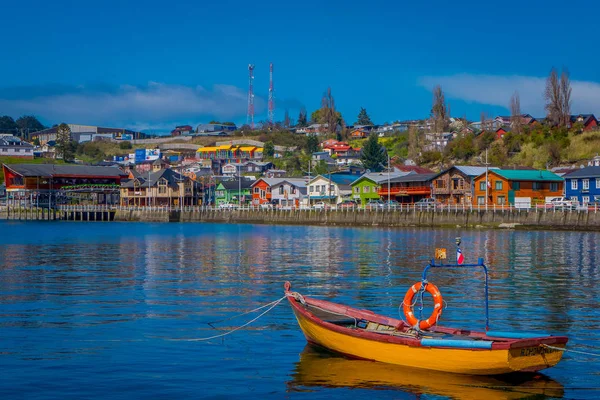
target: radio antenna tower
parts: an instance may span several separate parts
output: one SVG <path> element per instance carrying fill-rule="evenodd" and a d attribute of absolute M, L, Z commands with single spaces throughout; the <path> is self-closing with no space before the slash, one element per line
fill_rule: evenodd
<path fill-rule="evenodd" d="M 270 74 L 268 104 L 268 118 L 271 125 L 274 123 L 274 95 L 273 74 L 273 63 L 270 63 Z"/>
<path fill-rule="evenodd" d="M 254 104 L 253 81 L 254 78 L 253 73 L 255 67 L 252 63 L 248 65 L 249 77 L 248 102 L 247 119 L 246 124 L 250 125 L 251 129 L 254 129 Z"/>

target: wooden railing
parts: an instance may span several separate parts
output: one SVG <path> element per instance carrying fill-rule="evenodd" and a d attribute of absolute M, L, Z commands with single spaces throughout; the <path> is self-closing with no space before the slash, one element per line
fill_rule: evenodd
<path fill-rule="evenodd" d="M 406 195 L 415 194 L 421 194 L 425 195 L 430 194 L 431 190 L 430 186 L 416 186 L 414 187 L 391 187 L 389 193 L 393 195 L 397 195 L 408 194 Z M 388 187 L 383 183 L 378 192 L 379 195 L 388 195 Z"/>

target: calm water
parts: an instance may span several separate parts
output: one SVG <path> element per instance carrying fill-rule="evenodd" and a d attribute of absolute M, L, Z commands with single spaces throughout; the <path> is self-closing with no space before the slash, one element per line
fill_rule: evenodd
<path fill-rule="evenodd" d="M 398 307 L 408 287 L 419 280 L 422 269 L 437 245 L 452 249 L 455 236 L 461 235 L 467 263 L 482 255 L 491 268 L 492 329 L 540 330 L 569 336 L 572 350 L 600 353 L 600 303 L 599 234 L 575 232 L 531 232 L 406 229 L 402 230 L 206 224 L 68 223 L 0 223 L 0 398 L 73 399 L 96 397 L 125 398 L 261 398 L 321 399 L 347 397 L 512 399 L 541 395 L 570 398 L 600 398 L 600 357 L 567 353 L 560 364 L 543 375 L 506 380 L 467 377 L 404 370 L 372 362 L 346 360 L 308 348 L 287 304 L 283 302 L 256 323 L 225 338 L 207 342 L 179 340 L 206 337 L 220 333 L 207 323 L 222 320 L 282 297 L 283 281 L 290 280 L 296 290 L 398 317 Z M 482 273 L 456 271 L 430 274 L 430 280 L 440 288 L 448 305 L 442 318 L 445 325 L 484 328 Z M 212 324 L 220 329 L 241 325 L 257 314 Z"/>

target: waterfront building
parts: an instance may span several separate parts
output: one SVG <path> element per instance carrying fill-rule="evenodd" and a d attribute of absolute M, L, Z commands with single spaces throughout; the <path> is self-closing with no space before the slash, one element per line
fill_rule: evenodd
<path fill-rule="evenodd" d="M 340 203 L 345 199 L 351 198 L 352 192 L 352 188 L 351 183 L 356 180 L 356 175 L 348 174 L 343 174 L 331 173 L 333 174 L 319 175 L 309 182 L 308 196 L 310 205 L 320 201 L 336 204 Z"/>
<path fill-rule="evenodd" d="M 307 194 L 307 187 L 306 180 L 302 178 L 286 178 L 278 182 L 274 183 L 271 187 L 271 203 L 283 208 L 299 207 L 301 204 L 306 206 L 308 201 Z"/>
<path fill-rule="evenodd" d="M 545 203 L 546 198 L 562 196 L 564 179 L 557 175 L 549 171 L 539 170 L 512 170 L 490 169 L 488 172 L 488 179 L 486 184 L 486 173 L 484 172 L 474 179 L 475 189 L 475 193 L 473 199 L 473 205 L 515 205 L 515 199 L 532 204 Z M 486 187 L 487 185 L 487 201 L 486 200 Z"/>
<path fill-rule="evenodd" d="M 217 205 L 228 203 L 244 204 L 249 203 L 252 196 L 251 189 L 253 180 L 242 177 L 240 179 L 236 178 L 223 180 L 217 184 L 215 191 L 215 200 Z"/>
<path fill-rule="evenodd" d="M 379 190 L 381 186 L 386 186 L 388 179 L 391 187 L 391 179 L 402 176 L 412 174 L 415 172 L 404 172 L 396 169 L 388 174 L 387 172 L 368 173 L 361 176 L 351 183 L 352 189 L 352 198 L 364 206 L 371 200 L 380 200 Z"/>
<path fill-rule="evenodd" d="M 600 201 L 600 166 L 589 166 L 584 168 L 578 169 L 563 176 L 565 180 L 565 196 L 570 199 L 578 201 L 581 204 L 587 204 L 592 202 L 599 203 Z"/>
<path fill-rule="evenodd" d="M 400 176 L 390 179 L 390 186 L 388 192 L 388 185 L 382 184 L 379 189 L 379 196 L 387 200 L 390 199 L 404 204 L 409 203 L 414 203 L 424 198 L 431 197 L 431 180 L 437 174 L 431 173 L 427 173 L 423 174 L 419 173 L 411 173 L 411 174 Z"/>
<path fill-rule="evenodd" d="M 34 159 L 34 151 L 33 153 L 34 146 L 27 142 L 23 141 L 19 138 L 11 135 L 0 135 L 0 157 L 13 157 L 29 159 Z"/>
<path fill-rule="evenodd" d="M 438 203 L 450 205 L 461 204 L 473 204 L 473 200 L 475 192 L 475 186 L 474 179 L 480 175 L 485 173 L 487 167 L 475 166 L 453 166 L 432 177 L 432 191 L 431 195 L 435 198 Z M 497 167 L 489 167 L 489 170 L 498 169 Z"/>
<path fill-rule="evenodd" d="M 169 168 L 163 168 L 162 163 L 155 163 L 152 170 L 145 173 L 134 172 L 130 173 L 132 178 L 121 184 L 121 204 L 125 206 L 163 206 L 198 205 L 198 199 L 202 198 L 201 185 L 187 176 L 176 172 Z"/>
<path fill-rule="evenodd" d="M 119 190 L 121 181 L 128 175 L 117 167 L 45 164 L 3 164 L 3 168 L 9 205 L 28 206 L 32 205 L 48 207 L 57 204 L 119 204 Z"/>

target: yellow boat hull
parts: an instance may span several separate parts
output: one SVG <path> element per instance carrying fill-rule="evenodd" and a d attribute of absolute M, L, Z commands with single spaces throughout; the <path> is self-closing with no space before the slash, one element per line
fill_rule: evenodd
<path fill-rule="evenodd" d="M 559 350 L 545 347 L 538 345 L 529 347 L 497 349 L 478 349 L 444 348 L 401 344 L 393 337 L 381 335 L 377 340 L 360 336 L 351 332 L 340 332 L 344 329 L 332 329 L 331 324 L 325 323 L 307 312 L 296 306 L 294 312 L 300 327 L 308 341 L 336 352 L 360 359 L 371 360 L 413 368 L 418 368 L 455 373 L 475 375 L 493 375 L 511 373 L 517 371 L 537 371 L 554 366 L 561 360 L 563 352 Z M 564 348 L 565 344 L 557 343 L 551 347 Z"/>

